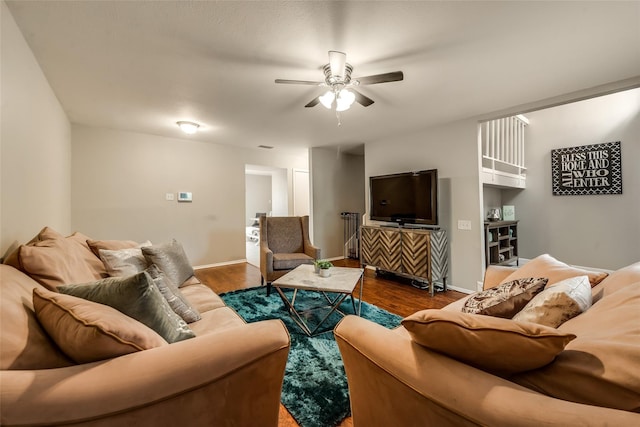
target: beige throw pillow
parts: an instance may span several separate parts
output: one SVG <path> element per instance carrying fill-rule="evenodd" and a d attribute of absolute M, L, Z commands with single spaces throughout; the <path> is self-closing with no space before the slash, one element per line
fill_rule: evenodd
<path fill-rule="evenodd" d="M 576 276 L 553 284 L 537 295 L 519 312 L 513 317 L 513 321 L 531 322 L 547 326 L 556 328 L 563 323 L 585 311 L 591 306 L 592 300 L 591 285 L 587 276 Z"/>
<path fill-rule="evenodd" d="M 547 365 L 559 354 L 570 341 L 576 338 L 574 334 L 560 332 L 555 329 L 531 323 L 522 323 L 507 319 L 442 310 L 423 310 L 403 319 L 402 324 L 409 332 L 413 341 L 423 346 L 483 370 L 503 375 L 527 371 Z"/>
<path fill-rule="evenodd" d="M 543 290 L 547 282 L 547 278 L 523 278 L 510 281 L 489 289 L 476 293 L 466 300 L 462 309 L 463 313 L 478 314 L 506 318 L 511 318 L 517 313 L 537 294 Z"/>
<path fill-rule="evenodd" d="M 116 357 L 134 352 L 167 345 L 166 341 L 151 329 L 139 322 L 108 306 L 96 303 L 72 296 L 35 288 L 33 292 L 33 302 L 36 315 L 39 321 L 52 339 L 64 353 L 77 363 L 87 363 Z"/>

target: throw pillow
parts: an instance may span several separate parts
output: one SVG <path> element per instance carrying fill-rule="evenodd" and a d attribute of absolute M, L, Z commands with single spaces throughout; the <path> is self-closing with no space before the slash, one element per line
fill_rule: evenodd
<path fill-rule="evenodd" d="M 557 329 L 562 332 L 576 334 L 577 338 L 569 344 L 553 363 L 537 370 L 517 375 L 511 378 L 512 381 L 541 393 L 560 399 L 589 405 L 593 405 L 640 413 L 640 374 L 638 352 L 640 345 L 640 282 L 629 285 L 603 298 L 582 314 L 566 322 Z"/>
<path fill-rule="evenodd" d="M 200 314 L 184 297 L 178 288 L 163 272 L 158 269 L 156 265 L 152 265 L 146 270 L 149 274 L 165 299 L 166 299 L 173 311 L 181 317 L 185 322 L 190 323 L 201 320 Z"/>
<path fill-rule="evenodd" d="M 591 306 L 592 300 L 591 286 L 587 276 L 577 276 L 553 284 L 537 295 L 519 312 L 513 318 L 514 321 L 522 321 L 531 322 L 547 326 L 556 328 L 563 323 L 585 311 Z"/>
<path fill-rule="evenodd" d="M 403 319 L 402 324 L 410 334 L 413 341 L 425 347 L 486 371 L 504 375 L 527 371 L 544 366 L 551 362 L 576 335 L 563 333 L 555 329 L 531 323 L 522 323 L 507 319 L 442 310 L 423 310 Z"/>
<path fill-rule="evenodd" d="M 151 245 L 150 241 L 137 246 L 137 247 L 115 250 L 99 249 L 100 258 L 104 265 L 109 276 L 114 277 L 124 277 L 136 274 L 144 270 L 148 267 L 148 263 L 142 253 L 142 247 Z"/>
<path fill-rule="evenodd" d="M 547 278 L 524 278 L 510 281 L 492 288 L 476 293 L 466 300 L 462 309 L 463 313 L 478 314 L 506 318 L 511 318 L 517 313 L 537 294 L 543 290 L 547 282 Z"/>
<path fill-rule="evenodd" d="M 171 242 L 142 248 L 143 254 L 149 264 L 155 264 L 160 270 L 164 272 L 171 281 L 177 285 L 180 286 L 188 279 L 194 275 L 194 271 L 187 257 L 181 244 L 174 239 Z"/>
<path fill-rule="evenodd" d="M 532 259 L 500 282 L 501 284 L 510 281 L 521 278 L 532 277 L 544 277 L 548 278 L 548 285 L 552 284 L 571 277 L 584 275 L 588 276 L 592 287 L 596 285 L 609 274 L 605 272 L 596 272 L 585 270 L 580 268 L 572 267 L 562 262 L 557 260 L 548 254 L 544 254 Z"/>
<path fill-rule="evenodd" d="M 58 292 L 79 297 L 102 304 L 108 305 L 137 320 L 155 331 L 168 342 L 171 343 L 194 337 L 194 334 L 187 325 L 171 308 L 160 292 L 147 272 L 143 271 L 133 276 L 123 278 L 117 277 L 106 278 L 93 283 L 63 286 L 58 287 Z"/>
<path fill-rule="evenodd" d="M 64 353 L 77 363 L 87 363 L 120 356 L 134 352 L 166 345 L 166 341 L 150 328 L 112 308 L 107 306 L 72 296 L 53 292 L 43 289 L 33 288 L 33 301 L 35 313 L 39 321 L 52 339 Z"/>
<path fill-rule="evenodd" d="M 88 239 L 87 242 L 88 245 L 94 254 L 98 257 L 100 257 L 99 251 L 100 249 L 111 250 L 116 250 L 132 248 L 139 247 L 139 244 L 137 242 L 129 240 L 96 240 Z"/>
<path fill-rule="evenodd" d="M 86 242 L 87 236 L 76 232 L 67 238 L 49 227 L 46 227 L 26 245 L 21 245 L 8 257 L 7 263 L 19 269 L 50 290 L 55 290 L 57 286 L 72 283 L 87 282 L 97 280 L 106 276 L 107 274 L 103 264 L 92 252 Z"/>

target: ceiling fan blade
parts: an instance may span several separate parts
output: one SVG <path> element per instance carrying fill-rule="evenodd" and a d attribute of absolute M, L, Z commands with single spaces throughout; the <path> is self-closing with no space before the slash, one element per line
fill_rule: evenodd
<path fill-rule="evenodd" d="M 292 84 L 309 85 L 320 86 L 324 84 L 324 82 L 305 81 L 303 80 L 293 80 L 281 79 L 277 79 L 276 78 L 275 83 L 280 84 Z"/>
<path fill-rule="evenodd" d="M 374 101 L 368 97 L 353 89 L 354 88 L 349 88 L 349 90 L 353 92 L 355 96 L 355 100 L 359 103 L 365 107 L 367 107 L 374 103 Z"/>
<path fill-rule="evenodd" d="M 319 96 L 315 98 L 307 104 L 304 106 L 307 108 L 313 107 L 319 103 L 320 102 L 320 98 Z"/>
<path fill-rule="evenodd" d="M 403 80 L 404 76 L 402 71 L 393 72 L 381 74 L 362 77 L 357 78 L 361 85 L 365 85 L 383 83 L 388 82 L 399 81 Z"/>

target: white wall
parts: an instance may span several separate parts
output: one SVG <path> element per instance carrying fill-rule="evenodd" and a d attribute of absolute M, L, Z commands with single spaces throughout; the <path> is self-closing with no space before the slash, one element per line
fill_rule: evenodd
<path fill-rule="evenodd" d="M 193 265 L 204 265 L 245 259 L 245 164 L 257 164 L 288 169 L 289 189 L 291 189 L 291 172 L 294 168 L 303 169 L 308 168 L 308 150 L 269 150 L 240 148 L 226 145 L 181 139 L 167 138 L 144 134 L 74 125 L 72 129 L 73 162 L 72 173 L 72 226 L 95 239 L 128 239 L 158 243 L 174 238 L 182 243 Z M 193 194 L 193 203 L 181 203 L 165 200 L 165 194 L 191 190 Z"/>
<path fill-rule="evenodd" d="M 483 278 L 482 240 L 483 216 L 481 211 L 477 133 L 477 121 L 467 120 L 429 129 L 418 133 L 367 143 L 365 148 L 366 204 L 368 208 L 368 178 L 372 176 L 426 169 L 438 169 L 439 183 L 439 218 L 440 226 L 447 230 L 450 248 L 450 274 L 448 278 L 448 284 L 462 289 L 475 290 L 477 281 Z M 457 220 L 470 220 L 472 226 L 472 230 L 457 230 Z"/>
<path fill-rule="evenodd" d="M 71 145 L 70 124 L 63 110 L 5 3 L 0 1 L 1 29 L 1 87 L 0 176 L 0 257 L 19 243 L 25 243 L 47 225 L 64 234 L 71 233 L 71 198 L 70 191 Z"/>
<path fill-rule="evenodd" d="M 312 199 L 313 243 L 321 249 L 322 258 L 342 257 L 344 253 L 344 220 L 340 217 L 340 212 L 358 212 L 362 215 L 365 211 L 364 200 L 364 160 L 363 156 L 342 153 L 334 148 L 312 148 L 311 153 Z"/>
<path fill-rule="evenodd" d="M 267 214 L 271 213 L 271 208 L 272 180 L 270 175 L 258 175 L 247 173 L 245 176 L 245 186 L 246 190 L 245 197 L 246 226 L 251 226 L 254 224 L 255 220 L 254 220 L 256 213 L 261 212 Z"/>
<path fill-rule="evenodd" d="M 531 258 L 546 252 L 567 263 L 609 269 L 618 269 L 640 259 L 640 88 L 527 114 L 530 121 L 529 134 L 526 144 L 527 188 L 523 191 L 503 191 L 503 203 L 515 205 L 516 217 L 519 221 L 519 251 L 521 257 Z M 553 196 L 551 181 L 551 149 L 602 143 L 621 140 L 622 150 L 623 195 L 574 196 Z"/>

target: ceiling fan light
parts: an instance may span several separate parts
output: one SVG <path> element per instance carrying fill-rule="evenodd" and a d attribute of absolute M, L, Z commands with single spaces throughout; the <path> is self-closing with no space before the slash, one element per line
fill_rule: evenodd
<path fill-rule="evenodd" d="M 320 102 L 325 108 L 330 109 L 332 108 L 332 105 L 335 97 L 333 92 L 328 90 L 325 94 L 320 96 L 319 98 Z"/>
<path fill-rule="evenodd" d="M 341 90 L 338 95 L 336 99 L 336 111 L 344 111 L 349 109 L 355 100 L 355 94 L 348 90 Z"/>
<path fill-rule="evenodd" d="M 194 134 L 198 131 L 199 125 L 199 124 L 193 122 L 185 121 L 178 121 L 177 124 L 184 133 L 189 134 Z"/>
<path fill-rule="evenodd" d="M 346 54 L 342 52 L 336 51 L 329 51 L 329 62 L 332 76 L 342 79 L 345 75 L 346 58 Z"/>

